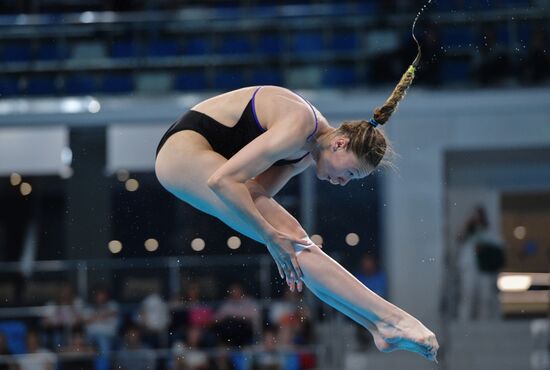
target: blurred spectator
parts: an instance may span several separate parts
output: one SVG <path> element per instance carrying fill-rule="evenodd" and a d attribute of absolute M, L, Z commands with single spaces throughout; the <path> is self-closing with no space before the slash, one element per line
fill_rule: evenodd
<path fill-rule="evenodd" d="M 172 369 L 197 370 L 209 370 L 209 359 L 207 353 L 198 349 L 200 330 L 196 328 L 190 328 L 186 342 L 186 343 L 179 341 L 174 344 L 173 349 L 174 357 Z"/>
<path fill-rule="evenodd" d="M 71 284 L 67 282 L 64 283 L 59 291 L 56 302 L 49 302 L 45 308 L 45 313 L 42 322 L 43 333 L 46 335 L 46 345 L 53 349 L 56 349 L 63 345 L 67 344 L 68 337 L 75 326 L 80 323 L 83 308 L 84 304 L 82 300 L 74 295 L 74 290 Z"/>
<path fill-rule="evenodd" d="M 364 254 L 361 259 L 360 262 L 359 270 L 356 274 L 357 279 L 360 281 L 371 290 L 383 298 L 387 298 L 387 281 L 385 273 L 379 269 L 378 263 L 377 259 L 373 256 L 369 254 Z"/>
<path fill-rule="evenodd" d="M 58 350 L 59 360 L 61 364 L 60 369 L 63 370 L 94 370 L 94 359 L 96 352 L 93 346 L 86 341 L 83 330 L 82 328 L 76 328 L 72 333 L 70 337 L 70 341 L 68 345 L 62 347 Z"/>
<path fill-rule="evenodd" d="M 174 340 L 186 341 L 190 328 L 199 332 L 199 347 L 208 347 L 213 345 L 215 341 L 210 330 L 214 316 L 214 309 L 207 304 L 201 301 L 201 294 L 200 285 L 196 282 L 192 282 L 186 285 L 185 293 L 180 297 L 173 300 L 170 305 L 173 311 L 171 332 L 175 333 Z"/>
<path fill-rule="evenodd" d="M 483 319 L 499 317 L 498 294 L 496 282 L 498 273 L 503 264 L 503 250 L 500 238 L 491 235 L 485 209 L 479 206 L 474 209 L 457 238 L 460 245 L 458 260 L 459 275 L 461 280 L 460 289 L 460 301 L 458 309 L 459 320 L 469 320 L 477 317 Z"/>
<path fill-rule="evenodd" d="M 253 357 L 252 370 L 291 370 L 300 368 L 299 366 L 300 362 L 300 358 L 297 352 L 287 349 L 283 350 L 280 344 L 277 340 L 278 335 L 275 329 L 266 329 L 264 332 L 262 344 Z"/>
<path fill-rule="evenodd" d="M 289 346 L 295 344 L 305 344 L 310 342 L 310 316 L 309 312 L 301 303 L 301 295 L 286 289 L 283 299 L 275 302 L 270 306 L 269 313 L 269 321 L 278 328 L 278 336 L 277 340 L 280 346 Z"/>
<path fill-rule="evenodd" d="M 14 361 L 13 355 L 12 351 L 8 348 L 8 344 L 5 335 L 2 333 L 0 333 L 0 370 L 15 370 L 16 368 Z"/>
<path fill-rule="evenodd" d="M 110 299 L 109 290 L 105 287 L 98 287 L 94 290 L 93 303 L 85 308 L 83 316 L 84 318 L 86 335 L 89 341 L 96 346 L 100 354 L 107 356 L 112 349 L 117 333 L 119 322 L 119 317 L 118 304 L 114 301 Z"/>
<path fill-rule="evenodd" d="M 118 351 L 114 357 L 113 362 L 114 369 L 119 370 L 156 370 L 156 359 L 155 352 L 143 345 L 139 328 L 134 326 L 130 326 L 125 330 L 124 337 L 123 347 Z"/>
<path fill-rule="evenodd" d="M 147 296 L 142 303 L 137 317 L 137 321 L 143 334 L 144 341 L 152 347 L 157 348 L 164 348 L 168 346 L 167 330 L 170 323 L 170 314 L 168 305 L 159 294 L 154 293 Z"/>
<path fill-rule="evenodd" d="M 218 337 L 224 344 L 236 346 L 248 344 L 252 342 L 255 333 L 259 333 L 260 323 L 260 308 L 254 299 L 248 297 L 239 283 L 233 283 L 228 290 L 228 296 L 221 305 L 216 313 L 215 318 L 217 324 L 215 325 Z"/>
<path fill-rule="evenodd" d="M 48 350 L 41 347 L 40 338 L 36 332 L 28 332 L 26 341 L 27 347 L 27 352 L 24 354 L 16 356 L 16 360 L 19 370 L 54 370 L 56 366 L 56 358 L 55 354 Z"/>

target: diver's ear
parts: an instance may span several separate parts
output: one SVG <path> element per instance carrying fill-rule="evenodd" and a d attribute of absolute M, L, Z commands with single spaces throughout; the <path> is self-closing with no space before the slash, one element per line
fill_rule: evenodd
<path fill-rule="evenodd" d="M 340 136 L 336 138 L 333 145 L 333 151 L 335 151 L 339 149 L 347 149 L 347 145 L 348 145 L 350 140 L 348 137 L 342 136 Z"/>

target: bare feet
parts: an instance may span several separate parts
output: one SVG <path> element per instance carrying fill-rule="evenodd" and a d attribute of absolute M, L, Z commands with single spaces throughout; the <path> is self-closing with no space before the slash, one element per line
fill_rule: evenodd
<path fill-rule="evenodd" d="M 400 349 L 418 353 L 430 360 L 437 362 L 436 358 L 439 345 L 434 334 L 429 330 L 419 321 L 413 317 L 409 316 L 395 323 L 382 322 L 376 325 L 377 331 L 371 331 L 375 344 L 380 351 L 385 352 L 391 352 Z"/>

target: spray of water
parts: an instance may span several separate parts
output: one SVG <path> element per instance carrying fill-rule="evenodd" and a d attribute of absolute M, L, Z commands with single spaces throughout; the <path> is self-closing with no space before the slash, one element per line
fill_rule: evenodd
<path fill-rule="evenodd" d="M 416 37 L 414 32 L 416 24 L 419 18 L 424 12 L 427 7 L 432 1 L 433 0 L 428 0 L 419 11 L 416 16 L 412 25 L 411 32 L 413 38 L 417 45 L 417 49 L 418 49 L 417 55 L 412 64 L 413 67 L 417 68 L 420 61 L 421 55 L 421 49 L 420 44 Z"/>

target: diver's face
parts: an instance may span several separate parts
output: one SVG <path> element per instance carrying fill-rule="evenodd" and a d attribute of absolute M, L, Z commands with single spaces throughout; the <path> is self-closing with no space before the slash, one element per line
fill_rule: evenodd
<path fill-rule="evenodd" d="M 328 181 L 332 184 L 344 186 L 352 179 L 358 179 L 366 177 L 375 169 L 370 166 L 367 166 L 359 161 L 355 154 L 351 151 L 346 150 L 349 139 L 345 137 L 337 137 L 331 142 L 329 147 L 324 149 L 320 152 L 316 167 L 317 178 Z"/>

